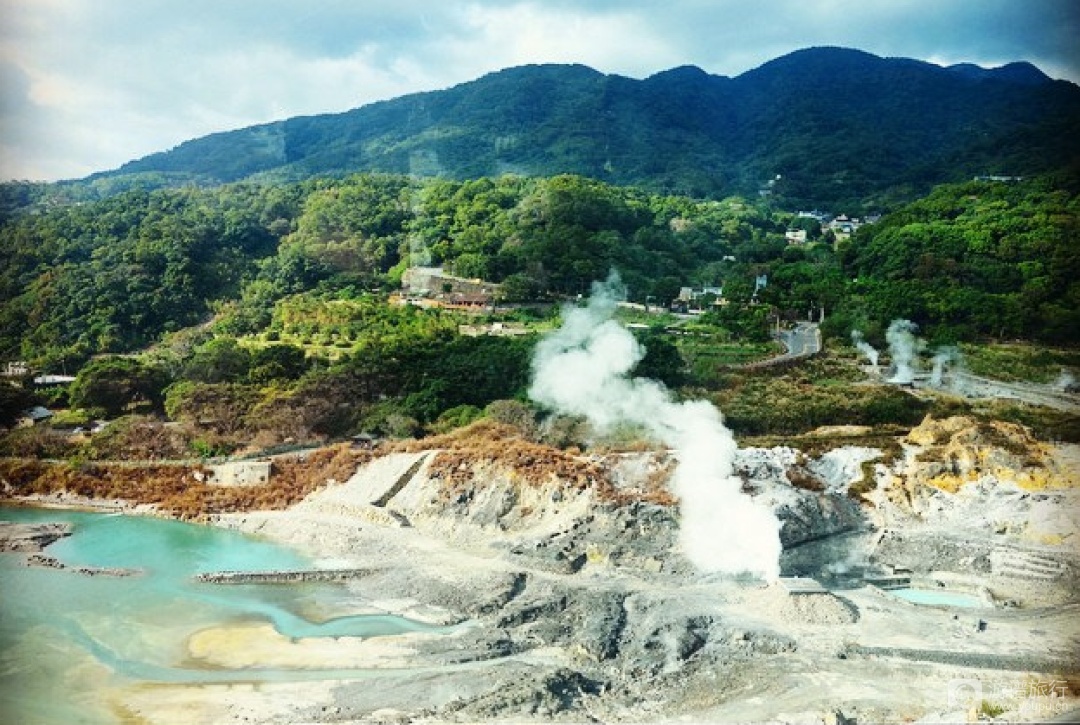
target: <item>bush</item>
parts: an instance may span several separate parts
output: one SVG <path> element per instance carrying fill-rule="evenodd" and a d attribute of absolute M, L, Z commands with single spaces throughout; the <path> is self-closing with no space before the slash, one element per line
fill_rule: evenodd
<path fill-rule="evenodd" d="M 493 421 L 513 428 L 524 438 L 531 440 L 536 440 L 538 429 L 534 410 L 526 404 L 517 400 L 495 400 L 485 408 L 485 415 Z"/>
<path fill-rule="evenodd" d="M 88 458 L 98 460 L 174 460 L 188 458 L 190 449 L 188 441 L 190 433 L 187 429 L 167 426 L 160 420 L 143 416 L 127 416 L 114 421 L 102 431 L 94 435 L 84 450 Z"/>
<path fill-rule="evenodd" d="M 76 454 L 80 448 L 80 444 L 67 435 L 42 425 L 12 430 L 0 437 L 0 455 L 21 458 L 37 458 L 64 459 Z"/>
<path fill-rule="evenodd" d="M 432 433 L 441 434 L 466 426 L 483 417 L 484 413 L 480 408 L 472 405 L 461 405 L 449 409 L 440 414 L 436 421 L 430 427 Z"/>
<path fill-rule="evenodd" d="M 714 394 L 712 399 L 722 411 L 729 426 L 741 435 L 793 435 L 829 425 L 866 425 L 873 426 L 896 424 L 908 426 L 917 424 L 929 408 L 928 403 L 892 386 L 825 386 L 793 381 L 789 378 L 767 379 L 752 379 L 733 389 Z"/>

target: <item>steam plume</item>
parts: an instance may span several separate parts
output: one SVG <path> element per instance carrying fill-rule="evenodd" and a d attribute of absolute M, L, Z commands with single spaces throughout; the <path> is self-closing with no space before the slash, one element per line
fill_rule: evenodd
<path fill-rule="evenodd" d="M 428 247 L 421 237 L 417 235 L 410 235 L 408 239 L 409 253 L 409 267 L 426 267 L 431 265 L 432 261 L 432 256 Z"/>
<path fill-rule="evenodd" d="M 875 371 L 879 368 L 879 353 L 875 348 L 865 341 L 863 334 L 858 330 L 852 330 L 851 335 L 852 340 L 857 350 L 865 356 Z"/>
<path fill-rule="evenodd" d="M 919 329 L 916 324 L 908 320 L 898 319 L 891 322 L 886 332 L 886 338 L 894 369 L 894 373 L 888 382 L 903 384 L 910 384 L 914 382 L 915 374 L 915 364 L 919 350 L 923 343 L 916 338 L 914 333 Z"/>
<path fill-rule="evenodd" d="M 956 362 L 960 360 L 960 354 L 956 347 L 942 347 L 937 350 L 932 359 L 932 370 L 930 380 L 930 385 L 936 387 L 941 387 L 943 380 L 943 375 L 946 368 L 950 367 Z"/>
<path fill-rule="evenodd" d="M 732 471 L 737 446 L 730 430 L 723 425 L 719 411 L 707 401 L 675 402 L 666 387 L 653 380 L 628 377 L 628 373 L 645 352 L 629 332 L 612 318 L 621 285 L 614 272 L 604 284 L 594 283 L 592 296 L 585 308 L 566 307 L 562 327 L 539 342 L 532 364 L 533 376 L 529 397 L 559 412 L 585 417 L 602 432 L 620 423 L 638 424 L 675 450 L 679 464 L 673 476 L 673 487 L 681 502 L 680 538 L 685 555 L 697 568 L 705 572 L 750 573 L 772 581 L 779 576 L 780 523 L 769 508 L 757 503 L 741 491 L 741 481 Z"/>

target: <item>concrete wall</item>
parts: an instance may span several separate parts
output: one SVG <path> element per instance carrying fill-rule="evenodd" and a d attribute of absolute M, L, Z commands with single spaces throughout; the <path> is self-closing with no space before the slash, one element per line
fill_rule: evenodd
<path fill-rule="evenodd" d="M 270 461 L 237 461 L 210 466 L 212 473 L 209 484 L 229 487 L 254 486 L 267 483 L 270 475 L 271 465 Z"/>

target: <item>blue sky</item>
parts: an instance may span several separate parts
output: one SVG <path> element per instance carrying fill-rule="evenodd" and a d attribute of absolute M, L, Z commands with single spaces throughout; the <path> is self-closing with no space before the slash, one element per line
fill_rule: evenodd
<path fill-rule="evenodd" d="M 854 47 L 880 55 L 910 57 L 943 64 L 973 62 L 989 67 L 1016 60 L 1032 61 L 1052 77 L 1080 82 L 1080 3 L 1076 0 L 571 0 L 498 1 L 344 0 L 0 0 L 0 179 L 52 180 L 81 177 L 205 134 L 293 116 L 340 111 L 416 91 L 444 88 L 504 67 L 537 62 L 581 62 L 602 71 L 640 78 L 673 66 L 693 63 L 714 74 L 734 76 L 797 48 L 822 45 Z"/>

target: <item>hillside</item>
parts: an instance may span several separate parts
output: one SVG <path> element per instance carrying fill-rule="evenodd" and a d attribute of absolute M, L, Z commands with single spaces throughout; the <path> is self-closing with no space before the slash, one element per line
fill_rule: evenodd
<path fill-rule="evenodd" d="M 299 117 L 196 139 L 90 178 L 100 182 L 150 176 L 215 183 L 245 179 L 296 180 L 315 175 L 375 171 L 462 179 L 511 173 L 526 175 L 578 174 L 610 182 L 702 197 L 753 192 L 772 179 L 772 192 L 788 206 L 848 206 L 911 198 L 936 183 L 963 180 L 977 174 L 1032 175 L 1065 168 L 1080 158 L 1080 140 L 1073 131 L 1080 123 L 1080 88 L 1065 81 L 1053 81 L 1029 64 L 1015 63 L 991 70 L 964 64 L 947 68 L 908 59 L 884 58 L 848 49 L 818 48 L 794 52 L 733 78 L 711 75 L 695 67 L 674 68 L 642 80 L 604 74 L 577 64 L 510 68 L 442 91 L 414 94 L 336 114 Z"/>
<path fill-rule="evenodd" d="M 812 306 L 826 307 L 825 334 L 844 339 L 857 327 L 880 347 L 885 326 L 894 318 L 912 319 L 935 344 L 986 338 L 1075 343 L 1079 308 L 1075 243 L 1078 214 L 1075 183 L 1050 177 L 1015 183 L 975 182 L 944 186 L 838 242 L 819 223 L 736 197 L 717 202 L 654 194 L 577 177 L 479 179 L 465 182 L 371 175 L 273 185 L 236 184 L 219 187 L 132 191 L 97 201 L 15 216 L 0 223 L 0 248 L 7 263 L 0 272 L 0 356 L 62 372 L 100 353 L 132 351 L 162 339 L 163 335 L 214 320 L 213 332 L 230 336 L 259 335 L 337 354 L 361 347 L 367 336 L 392 337 L 356 300 L 364 289 L 397 289 L 407 266 L 441 265 L 453 275 L 498 283 L 501 301 L 559 300 L 586 293 L 591 283 L 617 268 L 633 302 L 667 304 L 685 287 L 721 287 L 728 304 L 708 317 L 710 336 L 717 327 L 746 342 L 765 342 L 769 315 L 803 319 Z M 787 244 L 784 230 L 798 223 L 809 233 L 809 244 Z M 769 282 L 757 295 L 754 280 L 761 275 Z"/>

